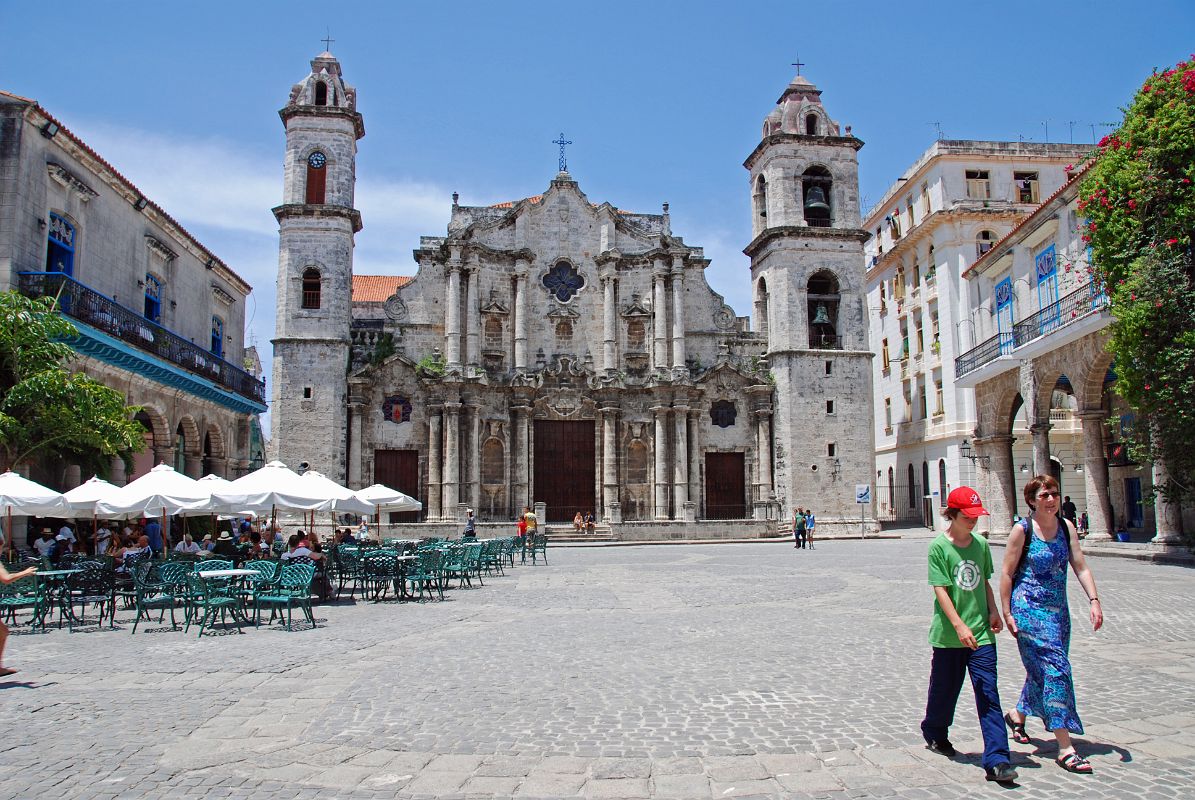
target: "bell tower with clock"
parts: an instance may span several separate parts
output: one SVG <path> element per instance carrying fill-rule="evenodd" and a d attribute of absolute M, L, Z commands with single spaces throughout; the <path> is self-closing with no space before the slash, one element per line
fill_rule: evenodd
<path fill-rule="evenodd" d="M 344 376 L 350 353 L 351 290 L 354 236 L 362 227 L 360 214 L 354 207 L 356 141 L 364 136 L 363 118 L 356 110 L 356 91 L 343 81 L 339 61 L 326 50 L 311 61 L 311 73 L 292 88 L 287 104 L 279 113 L 287 133 L 282 204 L 272 209 L 279 225 L 276 332 L 273 342 L 272 434 L 271 455 L 294 469 L 304 462 L 343 485 L 345 478 L 347 384 Z"/>

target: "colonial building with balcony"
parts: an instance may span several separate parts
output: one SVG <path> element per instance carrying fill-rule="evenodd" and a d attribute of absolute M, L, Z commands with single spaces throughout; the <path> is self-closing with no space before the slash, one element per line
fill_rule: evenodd
<path fill-rule="evenodd" d="M 113 459 L 106 478 L 121 485 L 163 461 L 196 478 L 207 472 L 231 477 L 248 468 L 256 452 L 251 445 L 258 414 L 266 409 L 261 369 L 246 369 L 245 304 L 252 287 L 117 170 L 35 101 L 0 91 L 0 290 L 18 289 L 29 296 L 54 296 L 79 333 L 68 342 L 78 356 L 68 365 L 123 393 L 129 404 L 143 407 L 138 418 L 146 428 L 146 450 L 134 457 L 131 474 L 121 458 Z M 35 478 L 60 489 L 70 489 L 85 478 L 78 465 L 46 462 L 31 465 Z"/>
<path fill-rule="evenodd" d="M 1147 500 L 1163 466 L 1132 463 L 1123 441 L 1135 417 L 1112 389 L 1115 367 L 1106 348 L 1111 317 L 1107 297 L 1092 273 L 1089 248 L 1081 241 L 1082 218 L 1076 207 L 1082 172 L 1072 172 L 1070 180 L 963 273 L 979 343 L 954 359 L 955 387 L 975 393 L 976 420 L 969 455 L 978 469 L 978 487 L 990 512 L 991 533 L 1006 534 L 1013 515 L 1029 513 L 1021 491 L 1033 474 L 1052 474 L 1089 522 L 1090 539 L 1107 539 L 1120 530 L 1145 536 L 1162 545 L 1176 542 L 1182 529 L 1181 510 L 1160 496 Z"/>
<path fill-rule="evenodd" d="M 1081 158 L 1089 148 L 1048 143 L 938 140 L 876 202 L 865 221 L 870 345 L 878 357 L 874 363 L 877 514 L 882 523 L 918 522 L 929 525 L 952 488 L 975 480 L 971 461 L 960 458 L 959 448 L 975 427 L 975 405 L 972 391 L 955 383 L 954 358 L 976 345 L 978 324 L 961 275 L 1066 180 L 1065 168 Z"/>

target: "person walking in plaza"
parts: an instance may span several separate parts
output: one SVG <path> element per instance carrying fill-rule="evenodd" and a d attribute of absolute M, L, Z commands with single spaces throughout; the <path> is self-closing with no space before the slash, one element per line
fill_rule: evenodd
<path fill-rule="evenodd" d="M 1072 526 L 1077 526 L 1078 519 L 1077 505 L 1072 501 L 1070 496 L 1065 496 L 1061 508 L 1062 517 L 1070 522 Z"/>
<path fill-rule="evenodd" d="M 799 549 L 803 549 L 805 541 L 805 530 L 806 522 L 803 509 L 799 507 L 795 511 L 793 527 L 794 543 L 794 548 Z"/>
<path fill-rule="evenodd" d="M 7 585 L 15 581 L 35 574 L 37 570 L 33 566 L 16 573 L 11 573 L 0 563 L 0 583 Z M 17 670 L 9 668 L 3 666 L 3 653 L 9 633 L 8 627 L 0 620 L 0 677 L 6 677 L 15 674 Z"/>
<path fill-rule="evenodd" d="M 806 518 L 805 543 L 807 549 L 815 549 L 813 540 L 815 523 L 815 515 L 811 509 L 806 509 L 805 520 Z"/>
<path fill-rule="evenodd" d="M 1056 738 L 1059 750 L 1056 762 L 1065 771 L 1081 774 L 1092 774 L 1091 764 L 1076 752 L 1070 735 L 1085 732 L 1077 713 L 1069 651 L 1071 621 L 1067 598 L 1067 563 L 1089 599 L 1091 627 L 1097 632 L 1103 625 L 1102 608 L 1093 577 L 1082 552 L 1074 524 L 1059 515 L 1059 484 L 1052 476 L 1037 475 L 1025 485 L 1024 496 L 1033 513 L 1012 528 L 1007 541 L 1001 577 L 1002 610 L 1009 633 L 1015 636 L 1027 676 L 1016 708 L 1004 717 L 1017 744 L 1031 743 L 1024 726 L 1028 715 L 1039 717 Z"/>
<path fill-rule="evenodd" d="M 994 572 L 990 548 L 985 538 L 973 532 L 978 518 L 988 514 L 975 490 L 964 486 L 951 491 L 943 515 L 950 526 L 929 545 L 928 576 L 936 599 L 929 637 L 933 652 L 926 713 L 920 727 L 929 750 L 952 758 L 956 752 L 948 736 L 965 673 L 970 676 L 984 743 L 983 763 L 987 780 L 1003 783 L 1014 781 L 1018 774 L 1011 764 L 1008 740 L 997 687 L 997 657 L 995 636 L 1002 628 L 1001 617 L 988 581 Z"/>

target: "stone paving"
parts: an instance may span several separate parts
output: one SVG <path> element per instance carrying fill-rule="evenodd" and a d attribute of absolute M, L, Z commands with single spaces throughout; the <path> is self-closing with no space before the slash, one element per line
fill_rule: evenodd
<path fill-rule="evenodd" d="M 1071 776 L 1053 764 L 1053 741 L 1032 721 L 1033 746 L 1012 746 L 1022 781 L 1012 790 L 985 783 L 969 686 L 964 689 L 952 736 L 961 756 L 953 762 L 924 750 L 918 730 L 926 690 L 931 593 L 924 583 L 926 539 L 911 541 L 825 541 L 813 552 L 766 544 L 558 549 L 549 566 L 521 566 L 475 590 L 452 591 L 444 603 L 319 605 L 317 630 L 256 630 L 201 639 L 153 623 L 130 635 L 131 611 L 117 614 L 121 630 L 18 631 L 9 641 L 8 662 L 22 672 L 0 683 L 0 798 L 724 798 L 950 798 L 1010 791 L 1024 798 L 1179 798 L 1195 796 L 1195 574 L 1189 568 L 1092 558 L 1109 623 L 1098 635 L 1076 616 L 1072 656 L 1086 735 L 1077 741 L 1096 769 L 1095 776 Z M 1001 638 L 1001 686 L 1006 708 L 1015 700 L 1022 672 L 1012 639 Z M 1088 606 L 1072 579 L 1072 608 Z"/>

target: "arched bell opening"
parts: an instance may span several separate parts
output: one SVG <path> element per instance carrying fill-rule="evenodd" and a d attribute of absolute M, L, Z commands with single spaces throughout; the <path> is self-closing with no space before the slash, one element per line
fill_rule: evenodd
<path fill-rule="evenodd" d="M 805 171 L 801 178 L 801 187 L 805 224 L 812 227 L 831 227 L 833 223 L 831 202 L 832 178 L 828 170 L 820 166 L 812 166 Z"/>
<path fill-rule="evenodd" d="M 810 349 L 842 349 L 842 342 L 837 333 L 837 326 L 840 301 L 839 284 L 835 275 L 827 270 L 822 270 L 811 276 L 807 285 L 808 333 L 809 345 Z"/>

